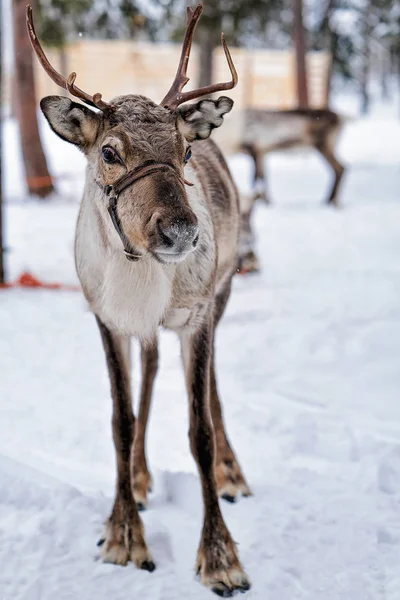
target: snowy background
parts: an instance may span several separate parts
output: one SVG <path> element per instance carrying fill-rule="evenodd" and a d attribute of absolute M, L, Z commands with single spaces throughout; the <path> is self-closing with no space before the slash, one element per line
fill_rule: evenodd
<path fill-rule="evenodd" d="M 255 218 L 262 274 L 235 280 L 231 301 L 218 333 L 217 360 L 228 431 L 255 496 L 232 505 L 222 503 L 223 511 L 254 587 L 245 597 L 254 600 L 400 600 L 400 124 L 396 105 L 375 105 L 370 117 L 349 122 L 341 139 L 339 154 L 348 167 L 341 195 L 341 210 L 321 206 L 331 175 L 316 154 L 277 154 L 268 158 L 272 207 L 259 206 Z M 0 291 L 0 598 L 4 600 L 207 600 L 213 596 L 194 579 L 193 569 L 202 520 L 200 485 L 188 444 L 187 406 L 177 340 L 172 333 L 162 333 L 161 360 L 149 430 L 148 455 L 155 482 L 148 511 L 143 514 L 148 544 L 158 567 L 154 574 L 105 564 L 97 560 L 96 541 L 113 502 L 115 467 L 111 435 L 109 385 L 98 331 L 80 292 L 15 290 Z M 13 280 L 25 269 L 46 280 L 76 283 L 73 260 L 74 227 L 83 180 L 84 159 L 74 148 L 60 141 L 42 122 L 42 133 L 52 172 L 57 174 L 58 197 L 49 203 L 25 198 L 15 122 L 6 121 L 4 131 L 8 275 Z M 247 157 L 234 155 L 229 161 L 241 190 L 248 189 L 251 169 Z M 352 97 L 337 97 L 335 106 L 352 115 Z M 135 392 L 139 384 L 137 349 L 134 358 Z"/>

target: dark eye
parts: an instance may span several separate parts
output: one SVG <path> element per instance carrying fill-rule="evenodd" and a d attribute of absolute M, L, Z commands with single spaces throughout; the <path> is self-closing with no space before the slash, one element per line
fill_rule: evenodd
<path fill-rule="evenodd" d="M 185 164 L 189 161 L 192 155 L 191 145 L 190 147 L 189 145 L 186 151 L 185 158 L 184 160 Z"/>
<path fill-rule="evenodd" d="M 119 158 L 117 154 L 111 147 L 107 146 L 106 146 L 102 148 L 102 156 L 103 160 L 107 163 L 114 163 L 119 161 Z"/>

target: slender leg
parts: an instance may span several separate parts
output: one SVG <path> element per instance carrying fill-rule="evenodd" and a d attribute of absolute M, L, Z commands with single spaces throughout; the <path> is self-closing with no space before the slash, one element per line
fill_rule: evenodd
<path fill-rule="evenodd" d="M 244 477 L 234 452 L 229 443 L 224 426 L 222 408 L 218 393 L 215 370 L 215 330 L 225 310 L 226 305 L 229 298 L 231 287 L 231 281 L 229 281 L 225 288 L 216 297 L 214 309 L 214 322 L 212 342 L 212 351 L 210 369 L 210 407 L 213 424 L 215 432 L 216 446 L 216 470 L 217 488 L 219 496 L 230 502 L 234 502 L 239 492 L 242 492 L 243 496 L 248 496 L 252 495 L 251 491 Z"/>
<path fill-rule="evenodd" d="M 253 188 L 254 192 L 254 200 L 260 200 L 267 204 L 271 203 L 268 191 L 267 179 L 264 161 L 264 154 L 261 152 L 256 150 L 254 156 L 255 167 Z"/>
<path fill-rule="evenodd" d="M 238 250 L 238 269 L 240 274 L 254 273 L 260 271 L 260 265 L 256 254 L 254 250 L 255 242 L 251 221 L 252 213 L 254 206 L 254 201 L 251 206 L 243 211 L 240 216 L 240 226 Z"/>
<path fill-rule="evenodd" d="M 209 383 L 212 331 L 212 320 L 210 315 L 197 331 L 181 334 L 182 351 L 190 406 L 190 442 L 192 453 L 197 464 L 201 481 L 204 506 L 204 522 L 197 559 L 197 571 L 203 584 L 219 595 L 225 597 L 231 596 L 236 590 L 245 591 L 251 586 L 239 560 L 235 545 L 222 517 L 218 501 L 215 473 L 215 442 L 209 407 Z"/>
<path fill-rule="evenodd" d="M 242 146 L 243 150 L 249 154 L 254 163 L 253 186 L 253 203 L 257 200 L 261 200 L 267 204 L 270 204 L 269 195 L 267 189 L 267 185 L 264 161 L 264 154 L 252 144 L 246 144 Z"/>
<path fill-rule="evenodd" d="M 145 450 L 146 432 L 151 402 L 154 381 L 157 373 L 158 365 L 158 351 L 157 338 L 151 345 L 141 345 L 141 352 L 142 374 L 141 389 L 141 393 L 138 418 L 136 424 L 134 448 L 133 473 L 133 487 L 134 497 L 139 510 L 144 510 L 147 506 L 147 494 L 151 490 L 152 480 L 147 464 Z"/>
<path fill-rule="evenodd" d="M 235 454 L 230 445 L 225 431 L 221 406 L 218 393 L 215 375 L 214 360 L 214 353 L 213 351 L 210 378 L 210 406 L 213 424 L 214 425 L 216 441 L 216 474 L 218 495 L 230 502 L 235 502 L 238 493 L 241 492 L 243 496 L 247 497 L 253 495 L 243 475 Z"/>
<path fill-rule="evenodd" d="M 255 243 L 255 239 L 251 222 L 252 214 L 256 200 L 256 196 L 253 194 L 245 194 L 241 193 L 239 197 L 240 219 L 240 224 L 238 248 L 238 269 L 239 273 L 244 274 L 251 272 L 258 272 L 260 269 L 258 259 L 254 251 Z"/>
<path fill-rule="evenodd" d="M 135 420 L 132 409 L 130 383 L 130 339 L 119 336 L 109 330 L 100 319 L 96 316 L 101 335 L 109 373 L 113 403 L 112 427 L 117 461 L 117 486 L 115 500 L 111 515 L 106 523 L 103 537 L 98 544 L 102 546 L 102 556 L 104 561 L 124 565 L 130 560 L 140 568 L 150 571 L 154 570 L 155 566 L 152 560 L 144 539 L 144 529 L 133 497 L 131 481 L 131 464 L 133 457 L 133 444 L 135 428 Z"/>
<path fill-rule="evenodd" d="M 331 167 L 334 173 L 334 182 L 331 189 L 330 193 L 326 202 L 328 204 L 333 204 L 336 206 L 338 206 L 337 194 L 345 169 L 343 165 L 338 161 L 331 150 L 330 150 L 325 143 L 323 146 L 316 146 L 317 149 L 326 160 Z"/>

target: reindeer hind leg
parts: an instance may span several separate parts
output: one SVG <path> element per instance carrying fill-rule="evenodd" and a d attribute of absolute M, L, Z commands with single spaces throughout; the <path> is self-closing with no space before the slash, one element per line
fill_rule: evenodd
<path fill-rule="evenodd" d="M 331 188 L 329 195 L 326 201 L 326 204 L 332 204 L 338 206 L 337 196 L 339 188 L 345 169 L 343 165 L 337 160 L 333 152 L 326 143 L 322 145 L 316 145 L 316 148 L 324 158 L 332 169 L 334 174 L 334 181 Z"/>
<path fill-rule="evenodd" d="M 242 472 L 235 454 L 229 442 L 226 432 L 223 417 L 222 409 L 217 386 L 215 370 L 215 353 L 214 334 L 212 340 L 212 348 L 210 370 L 210 407 L 213 424 L 215 432 L 216 446 L 216 475 L 218 495 L 229 502 L 235 502 L 240 493 L 245 497 L 253 495 Z M 230 280 L 223 290 L 217 296 L 215 301 L 213 334 L 215 333 L 215 329 L 222 316 L 229 298 L 231 286 Z"/>
<path fill-rule="evenodd" d="M 252 201 L 260 200 L 269 205 L 270 202 L 267 186 L 267 182 L 264 161 L 264 154 L 252 144 L 244 144 L 242 148 L 251 158 L 254 165 L 252 190 Z"/>

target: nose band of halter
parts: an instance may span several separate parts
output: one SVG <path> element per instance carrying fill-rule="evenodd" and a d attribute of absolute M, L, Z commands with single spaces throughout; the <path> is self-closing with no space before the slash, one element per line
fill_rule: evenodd
<path fill-rule="evenodd" d="M 122 229 L 119 217 L 117 211 L 117 201 L 119 196 L 124 190 L 132 185 L 139 180 L 144 178 L 157 172 L 165 172 L 173 170 L 179 181 L 183 185 L 194 185 L 182 178 L 173 165 L 169 163 L 158 163 L 152 162 L 136 168 L 123 175 L 113 184 L 104 186 L 103 188 L 106 195 L 109 196 L 109 203 L 107 208 L 112 222 L 123 244 L 125 256 L 129 261 L 136 261 L 140 259 L 142 255 L 140 252 L 134 249 Z"/>

